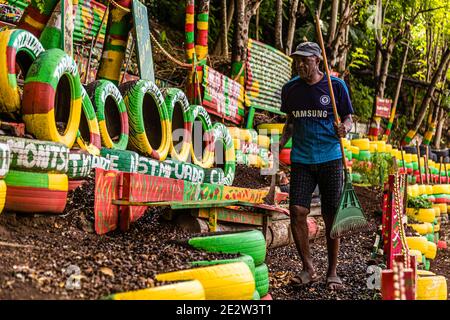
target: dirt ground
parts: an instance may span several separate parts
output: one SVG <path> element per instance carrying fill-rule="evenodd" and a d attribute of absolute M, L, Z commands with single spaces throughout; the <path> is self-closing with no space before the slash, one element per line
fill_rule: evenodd
<path fill-rule="evenodd" d="M 162 210 L 150 209 L 145 216 L 136 222 L 127 233 L 116 231 L 100 237 L 93 232 L 93 181 L 90 183 L 70 194 L 68 204 L 64 216 L 40 216 L 22 215 L 6 212 L 0 214 L 0 299 L 100 299 L 112 293 L 139 289 L 160 284 L 154 281 L 155 274 L 188 268 L 190 261 L 222 258 L 226 255 L 206 253 L 173 243 L 175 239 L 185 238 L 189 235 L 180 228 L 164 219 Z M 367 289 L 367 265 L 381 263 L 370 258 L 375 232 L 367 232 L 343 240 L 339 258 L 340 264 L 338 270 L 347 288 L 338 293 L 331 293 L 325 289 L 326 253 L 324 237 L 317 238 L 312 244 L 314 261 L 322 278 L 320 282 L 300 289 L 291 287 L 288 280 L 301 270 L 301 265 L 294 245 L 269 250 L 266 262 L 269 266 L 271 283 L 270 293 L 274 299 L 353 299 L 379 299 L 379 291 Z M 357 188 L 360 200 L 369 216 L 370 220 L 380 222 L 379 194 L 370 190 Z M 449 253 L 441 251 L 432 266 L 439 273 L 449 278 Z M 244 180 L 249 181 L 257 177 L 248 169 Z M 269 180 L 261 177 L 260 185 L 265 185 Z"/>

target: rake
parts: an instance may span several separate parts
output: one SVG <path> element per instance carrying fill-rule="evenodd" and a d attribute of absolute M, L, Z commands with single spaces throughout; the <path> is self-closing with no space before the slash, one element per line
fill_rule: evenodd
<path fill-rule="evenodd" d="M 350 235 L 358 232 L 371 230 L 370 225 L 362 209 L 359 201 L 353 187 L 347 166 L 342 139 L 340 137 L 340 146 L 345 176 L 343 190 L 339 202 L 339 206 L 334 219 L 330 235 L 331 238 L 334 239 Z M 328 65 L 320 25 L 320 20 L 318 12 L 316 12 L 316 29 L 321 48 L 324 65 L 326 72 L 328 83 L 335 121 L 339 126 L 340 122 L 340 119 L 338 114 Z"/>

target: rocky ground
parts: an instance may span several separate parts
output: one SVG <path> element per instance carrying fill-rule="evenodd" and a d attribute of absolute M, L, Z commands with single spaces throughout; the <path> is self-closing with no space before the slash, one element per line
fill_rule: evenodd
<path fill-rule="evenodd" d="M 163 218 L 164 210 L 150 209 L 144 217 L 136 222 L 126 234 L 116 231 L 100 237 L 93 232 L 93 182 L 70 194 L 65 216 L 40 216 L 22 215 L 6 212 L 0 214 L 0 299 L 99 299 L 112 293 L 138 289 L 161 284 L 155 282 L 154 277 L 158 273 L 188 268 L 191 260 L 222 258 L 226 255 L 205 253 L 176 244 L 171 240 L 188 237 L 188 233 Z M 367 267 L 382 261 L 370 259 L 375 232 L 370 232 L 343 239 L 339 259 L 340 263 L 338 271 L 347 287 L 338 293 L 329 292 L 325 287 L 326 256 L 325 239 L 322 235 L 311 243 L 314 260 L 322 278 L 320 282 L 300 289 L 291 286 L 288 281 L 301 270 L 301 265 L 294 245 L 268 250 L 267 262 L 270 270 L 271 287 L 270 291 L 274 299 L 379 299 L 379 291 L 367 289 Z M 379 221 L 379 193 L 363 188 L 357 188 L 358 195 L 371 221 Z M 270 179 L 263 177 L 259 178 L 252 170 L 238 168 L 238 184 L 253 186 L 268 186 Z M 438 273 L 449 277 L 449 251 L 440 251 L 431 268 Z"/>

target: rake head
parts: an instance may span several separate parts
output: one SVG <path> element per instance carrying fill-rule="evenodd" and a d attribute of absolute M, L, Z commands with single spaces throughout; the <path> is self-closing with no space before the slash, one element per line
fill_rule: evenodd
<path fill-rule="evenodd" d="M 340 200 L 339 207 L 335 216 L 330 236 L 333 239 L 351 235 L 359 232 L 372 230 L 372 226 L 368 221 L 362 209 L 351 182 L 348 171 L 346 169 L 345 176 L 345 182 L 343 191 Z"/>

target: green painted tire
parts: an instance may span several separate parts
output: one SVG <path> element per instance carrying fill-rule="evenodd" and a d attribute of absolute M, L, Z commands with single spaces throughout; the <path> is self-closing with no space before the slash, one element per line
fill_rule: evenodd
<path fill-rule="evenodd" d="M 99 126 L 95 110 L 89 97 L 84 87 L 82 85 L 81 89 L 82 101 L 82 112 L 79 129 L 78 129 L 76 142 L 81 149 L 86 151 L 93 155 L 99 155 L 101 147 L 101 139 Z"/>
<path fill-rule="evenodd" d="M 92 156 L 92 169 L 96 169 L 97 168 L 105 170 L 110 170 L 111 166 L 111 162 L 110 160 L 105 158 L 106 157 L 98 156 Z"/>
<path fill-rule="evenodd" d="M 170 178 L 188 181 L 194 183 L 203 183 L 205 175 L 204 169 L 199 166 L 192 164 L 174 160 L 165 160 L 164 163 L 170 166 L 171 170 L 170 171 Z"/>
<path fill-rule="evenodd" d="M 251 271 L 254 276 L 255 276 L 255 266 L 254 261 L 252 257 L 248 255 L 243 255 L 239 257 L 231 259 L 213 260 L 209 260 L 195 261 L 191 262 L 192 267 L 193 266 L 208 266 L 213 265 L 230 263 L 239 262 L 243 262 L 247 264 Z"/>
<path fill-rule="evenodd" d="M 53 190 L 68 191 L 68 179 L 67 175 L 63 174 L 58 174 L 30 172 L 22 171 L 11 170 L 5 178 L 5 182 L 7 186 L 16 187 L 20 187 L 37 188 Z"/>
<path fill-rule="evenodd" d="M 361 161 L 369 161 L 371 159 L 371 155 L 370 151 L 366 150 L 360 150 L 358 157 L 358 160 Z"/>
<path fill-rule="evenodd" d="M 19 88 L 17 84 L 16 75 L 16 64 L 19 65 L 23 75 L 25 77 L 32 63 L 44 50 L 38 39 L 31 33 L 25 30 L 16 29 L 6 30 L 0 32 L 0 68 L 3 72 L 0 72 L 0 112 L 13 113 L 19 112 L 21 107 L 21 96 Z"/>
<path fill-rule="evenodd" d="M 204 169 L 205 175 L 204 179 L 204 183 L 206 183 L 218 185 L 223 185 L 223 182 L 225 175 L 224 171 L 220 168 L 214 168 L 210 169 Z"/>
<path fill-rule="evenodd" d="M 0 142 L 8 145 L 10 152 L 10 169 L 13 169 L 21 171 L 30 171 L 56 173 L 67 173 L 68 167 L 69 149 L 63 144 L 52 142 L 6 136 L 0 136 Z"/>
<path fill-rule="evenodd" d="M 123 172 L 137 173 L 139 160 L 139 156 L 136 152 L 125 150 L 116 150 L 112 149 L 102 148 L 101 151 L 101 156 L 109 160 L 110 160 L 110 170 L 115 170 Z"/>
<path fill-rule="evenodd" d="M 170 127 L 169 133 L 170 153 L 171 158 L 179 161 L 186 162 L 191 152 L 192 124 L 193 119 L 191 115 L 189 102 L 185 94 L 182 90 L 174 88 L 169 88 L 164 91 L 166 108 L 167 108 Z M 173 137 L 173 131 L 175 126 L 177 126 L 174 130 L 183 129 L 183 132 L 181 146 L 178 150 L 174 144 Z M 178 104 L 181 109 L 181 114 L 182 118 L 175 118 L 175 109 Z M 182 126 L 180 122 L 183 122 Z"/>
<path fill-rule="evenodd" d="M 205 236 L 191 238 L 188 242 L 192 247 L 210 252 L 225 253 L 237 253 L 249 255 L 253 258 L 255 265 L 259 265 L 265 261 L 266 251 L 266 242 L 262 233 L 256 229 L 251 231 L 235 232 L 222 232 L 205 234 Z"/>
<path fill-rule="evenodd" d="M 70 152 L 69 157 L 68 171 L 68 175 L 69 179 L 82 179 L 87 177 L 90 175 L 92 168 L 92 155 L 82 152 Z"/>
<path fill-rule="evenodd" d="M 139 159 L 137 172 L 143 174 L 152 175 L 150 176 L 164 177 L 169 178 L 172 170 L 169 164 L 150 158 L 140 156 Z"/>
<path fill-rule="evenodd" d="M 353 173 L 351 174 L 352 182 L 356 183 L 360 183 L 362 181 L 361 176 L 361 174 L 357 173 Z"/>
<path fill-rule="evenodd" d="M 213 126 L 214 145 L 216 145 L 216 142 L 220 141 L 224 147 L 225 151 L 224 177 L 223 182 L 224 185 L 232 185 L 235 175 L 236 165 L 235 152 L 233 142 L 230 134 L 226 126 L 221 123 L 215 123 Z"/>
<path fill-rule="evenodd" d="M 118 88 L 111 82 L 107 80 L 98 80 L 89 84 L 86 88 L 86 90 L 95 109 L 101 134 L 102 146 L 111 149 L 124 150 L 127 148 L 129 137 L 129 127 L 127 110 L 121 94 Z"/>
<path fill-rule="evenodd" d="M 129 122 L 129 139 L 130 147 L 146 156 L 148 156 L 161 161 L 165 160 L 169 152 L 170 146 L 170 129 L 169 116 L 163 96 L 160 90 L 153 82 L 146 80 L 138 80 L 122 84 L 119 88 L 124 97 L 124 101 L 127 109 Z M 160 136 L 159 141 L 153 141 L 153 136 Z M 148 96 L 152 101 L 147 100 Z M 158 135 L 155 130 L 160 132 Z M 152 107 L 157 108 L 152 110 Z"/>
<path fill-rule="evenodd" d="M 255 283 L 256 289 L 261 297 L 265 296 L 268 293 L 269 289 L 269 276 L 268 269 L 267 265 L 264 263 L 257 266 L 256 265 L 255 272 Z"/>
<path fill-rule="evenodd" d="M 0 143 L 0 179 L 2 179 L 8 174 L 11 160 L 11 155 L 9 145 L 8 145 L 4 143 Z"/>

